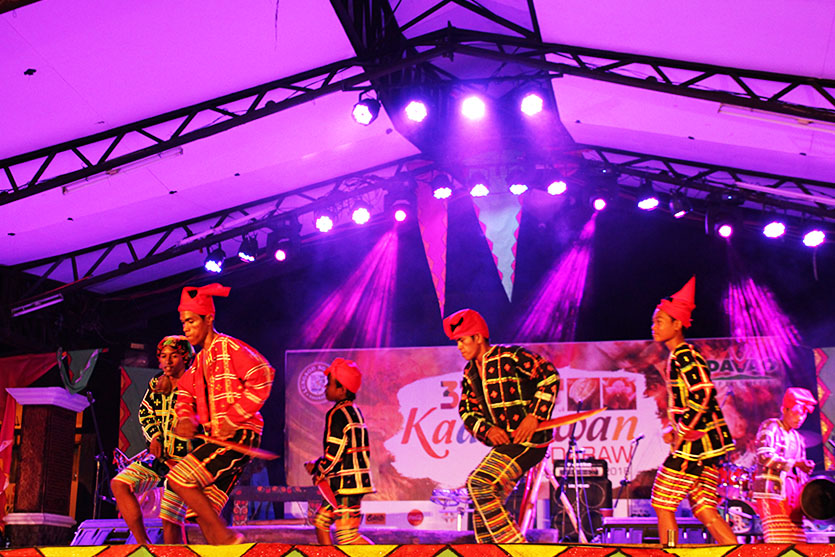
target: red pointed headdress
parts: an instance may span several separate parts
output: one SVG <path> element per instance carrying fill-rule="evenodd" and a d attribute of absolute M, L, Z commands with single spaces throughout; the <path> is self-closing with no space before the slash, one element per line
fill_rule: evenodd
<path fill-rule="evenodd" d="M 671 299 L 662 299 L 656 308 L 665 312 L 675 319 L 681 321 L 683 327 L 687 328 L 691 326 L 691 314 L 695 307 L 695 276 L 693 276 L 678 292 L 672 295 Z"/>
<path fill-rule="evenodd" d="M 187 311 L 191 311 L 199 315 L 204 315 L 215 314 L 215 308 L 213 300 L 214 296 L 227 297 L 231 289 L 218 283 L 214 283 L 200 287 L 187 286 L 182 290 L 180 303 L 178 307 L 178 312 Z"/>

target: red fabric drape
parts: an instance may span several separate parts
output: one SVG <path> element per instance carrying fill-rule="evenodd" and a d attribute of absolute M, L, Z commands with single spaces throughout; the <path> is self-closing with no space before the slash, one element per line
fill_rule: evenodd
<path fill-rule="evenodd" d="M 14 388 L 27 387 L 43 375 L 51 368 L 57 364 L 55 353 L 48 353 L 0 358 L 0 413 L 3 417 L 0 429 L 0 471 L 0 512 L 0 518 L 5 515 L 6 503 L 5 490 L 8 484 L 11 462 L 12 447 L 14 431 L 15 401 L 5 390 L 10 387 Z"/>

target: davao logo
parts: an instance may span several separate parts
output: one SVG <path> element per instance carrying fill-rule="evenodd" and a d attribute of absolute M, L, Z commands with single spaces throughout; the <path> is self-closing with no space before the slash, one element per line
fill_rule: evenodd
<path fill-rule="evenodd" d="M 327 377 L 325 374 L 328 364 L 320 362 L 314 362 L 303 369 L 298 378 L 298 391 L 307 400 L 314 403 L 320 403 L 326 401 L 325 392 L 327 385 Z"/>

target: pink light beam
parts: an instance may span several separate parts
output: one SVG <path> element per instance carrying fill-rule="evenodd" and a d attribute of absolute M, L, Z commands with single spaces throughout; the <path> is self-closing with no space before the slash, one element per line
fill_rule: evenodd
<path fill-rule="evenodd" d="M 595 228 L 596 212 L 584 226 L 578 239 L 571 248 L 548 273 L 544 279 L 534 301 L 520 320 L 516 336 L 520 341 L 533 342 L 547 341 L 552 342 L 564 342 L 574 340 L 578 315 L 587 277 L 591 253 L 591 246 Z"/>
<path fill-rule="evenodd" d="M 384 234 L 352 274 L 316 308 L 301 334 L 301 341 L 304 346 L 325 349 L 333 348 L 341 341 L 352 347 L 377 347 L 390 346 L 392 339 L 391 327 L 395 284 L 398 239 L 395 230 Z"/>

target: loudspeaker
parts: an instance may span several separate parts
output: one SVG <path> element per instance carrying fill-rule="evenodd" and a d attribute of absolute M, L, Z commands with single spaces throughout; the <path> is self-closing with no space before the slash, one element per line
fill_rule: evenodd
<path fill-rule="evenodd" d="M 573 468 L 569 465 L 567 479 L 565 483 L 565 493 L 573 511 L 577 514 L 578 502 L 579 497 L 579 511 L 580 515 L 577 519 L 590 542 L 600 531 L 603 525 L 601 509 L 612 509 L 612 484 L 607 475 L 607 465 L 606 461 L 595 459 L 578 462 L 578 475 L 576 483 Z M 562 541 L 579 541 L 579 536 L 556 492 L 552 485 L 550 507 L 552 528 L 559 530 Z M 588 471 L 591 467 L 598 470 L 602 469 L 604 474 L 596 475 L 579 475 L 583 470 Z M 563 473 L 563 462 L 555 463 L 555 469 Z M 563 474 L 554 474 L 559 481 Z"/>

